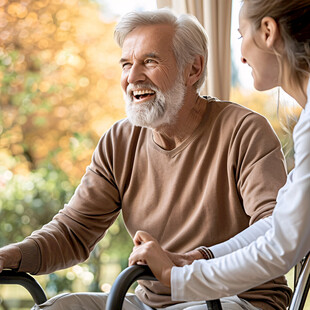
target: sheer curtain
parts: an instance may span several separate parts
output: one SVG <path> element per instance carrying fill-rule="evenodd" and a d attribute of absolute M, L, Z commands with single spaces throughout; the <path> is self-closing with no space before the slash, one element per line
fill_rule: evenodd
<path fill-rule="evenodd" d="M 232 0 L 157 0 L 157 4 L 158 8 L 167 7 L 172 8 L 177 14 L 188 13 L 196 16 L 207 32 L 209 40 L 209 57 L 207 67 L 207 83 L 200 93 L 214 96 L 223 100 L 228 100 L 230 92 L 231 53 L 230 44 L 231 14 Z"/>

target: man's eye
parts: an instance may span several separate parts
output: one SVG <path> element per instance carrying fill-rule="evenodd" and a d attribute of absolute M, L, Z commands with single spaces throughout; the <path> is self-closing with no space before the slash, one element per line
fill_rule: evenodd
<path fill-rule="evenodd" d="M 145 59 L 145 64 L 155 64 L 156 63 L 155 60 L 151 59 L 147 59 L 146 61 Z"/>
<path fill-rule="evenodd" d="M 130 68 L 131 64 L 129 63 L 123 63 L 122 65 L 122 69 L 126 69 Z"/>

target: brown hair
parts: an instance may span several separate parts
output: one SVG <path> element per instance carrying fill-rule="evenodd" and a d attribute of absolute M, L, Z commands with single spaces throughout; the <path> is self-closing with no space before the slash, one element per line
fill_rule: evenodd
<path fill-rule="evenodd" d="M 279 28 L 279 31 L 283 41 L 284 47 L 282 52 L 274 50 L 278 56 L 283 71 L 283 65 L 286 61 L 289 65 L 289 76 L 292 83 L 301 87 L 305 77 L 309 76 L 310 68 L 310 0 L 243 0 L 245 18 L 252 22 L 255 31 L 260 28 L 262 19 L 266 16 L 272 17 L 276 22 Z"/>

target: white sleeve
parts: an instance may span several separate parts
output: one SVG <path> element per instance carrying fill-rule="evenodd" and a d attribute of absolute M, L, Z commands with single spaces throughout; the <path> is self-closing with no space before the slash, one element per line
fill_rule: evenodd
<path fill-rule="evenodd" d="M 238 234 L 226 241 L 215 245 L 208 248 L 213 252 L 214 257 L 219 257 L 228 254 L 248 245 L 259 237 L 265 234 L 267 230 L 271 228 L 272 224 L 272 218 L 273 217 L 269 216 L 258 221 L 246 229 L 242 231 Z"/>
<path fill-rule="evenodd" d="M 310 251 L 310 227 L 309 223 L 310 215 L 310 103 L 308 102 L 294 130 L 295 168 L 289 175 L 286 185 L 279 192 L 276 206 L 272 216 L 271 228 L 262 236 L 245 247 L 234 252 L 211 260 L 198 260 L 189 265 L 182 267 L 173 267 L 171 274 L 171 291 L 173 300 L 199 300 L 214 299 L 237 294 L 286 273 Z M 308 86 L 308 98 L 310 98 L 310 86 Z"/>

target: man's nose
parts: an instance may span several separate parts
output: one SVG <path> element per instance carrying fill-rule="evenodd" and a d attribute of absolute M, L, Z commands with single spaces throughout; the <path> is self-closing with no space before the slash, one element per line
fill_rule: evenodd
<path fill-rule="evenodd" d="M 144 71 L 143 72 L 143 67 L 139 64 L 133 64 L 130 69 L 127 79 L 127 82 L 130 84 L 134 84 L 138 82 L 145 81 L 146 77 Z"/>

